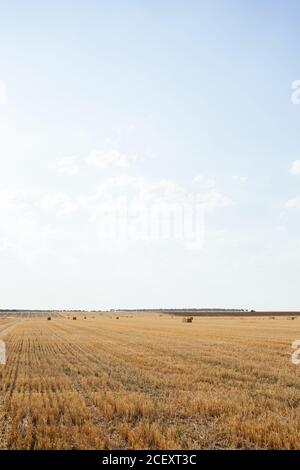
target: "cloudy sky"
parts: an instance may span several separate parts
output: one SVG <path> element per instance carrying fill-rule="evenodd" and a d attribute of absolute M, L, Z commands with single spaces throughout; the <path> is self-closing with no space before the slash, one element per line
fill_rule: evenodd
<path fill-rule="evenodd" d="M 86 0 L 17 1 L 1 2 L 0 38 L 0 308 L 36 308 L 223 307 L 299 309 L 300 243 L 300 93 L 299 40 L 300 4 L 296 1 L 211 0 L 207 1 Z M 174 213 L 183 215 L 190 228 L 175 230 Z M 161 228 L 163 223 L 170 228 L 165 233 Z"/>

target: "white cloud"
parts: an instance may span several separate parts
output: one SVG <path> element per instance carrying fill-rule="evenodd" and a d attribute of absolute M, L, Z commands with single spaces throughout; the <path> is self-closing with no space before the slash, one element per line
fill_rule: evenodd
<path fill-rule="evenodd" d="M 52 193 L 49 193 L 42 195 L 38 203 L 38 207 L 44 210 L 54 210 L 57 215 L 64 215 L 69 214 L 76 211 L 76 202 L 71 200 L 69 196 L 64 193 L 60 192 L 56 192 Z"/>
<path fill-rule="evenodd" d="M 122 153 L 117 150 L 102 151 L 98 150 L 93 150 L 87 158 L 86 161 L 88 165 L 97 167 L 101 169 L 118 168 L 122 169 L 126 169 L 130 167 L 133 163 L 137 161 L 138 157 L 134 155 L 130 155 Z"/>
<path fill-rule="evenodd" d="M 232 175 L 232 179 L 236 182 L 240 184 L 246 184 L 248 180 L 248 178 L 249 177 L 240 175 L 234 174 L 236 175 Z"/>
<path fill-rule="evenodd" d="M 58 172 L 70 175 L 74 175 L 79 174 L 84 165 L 85 165 L 91 168 L 94 167 L 105 170 L 110 169 L 117 169 L 121 170 L 128 169 L 132 164 L 138 160 L 138 156 L 123 153 L 115 149 L 105 151 L 99 150 L 92 150 L 90 154 L 85 158 L 79 158 L 75 156 L 66 156 L 58 160 L 57 164 L 57 168 Z"/>
<path fill-rule="evenodd" d="M 7 102 L 7 90 L 6 83 L 2 80 L 0 80 L 0 105 L 5 105 Z"/>
<path fill-rule="evenodd" d="M 95 189 L 83 187 L 79 190 L 61 191 L 43 191 L 35 190 L 23 192 L 0 190 L 0 252 L 3 254 L 36 259 L 40 253 L 50 257 L 62 239 L 66 245 L 66 251 L 79 252 L 87 247 L 92 251 L 106 250 L 115 241 L 119 242 L 119 227 L 126 227 L 125 247 L 128 243 L 153 242 L 164 242 L 164 235 L 157 234 L 161 229 L 172 235 L 171 240 L 190 249 L 195 239 L 202 239 L 202 214 L 209 211 L 226 207 L 232 201 L 215 187 L 193 187 L 168 179 L 154 180 L 140 176 L 123 175 L 103 178 Z M 182 218 L 188 221 L 185 227 L 187 231 L 182 235 Z M 194 229 L 194 214 L 198 221 Z M 63 257 L 70 254 L 64 253 Z M 73 232 L 74 227 L 78 228 Z"/>
<path fill-rule="evenodd" d="M 286 208 L 289 209 L 300 209 L 300 197 L 296 197 L 291 199 L 286 202 Z"/>
<path fill-rule="evenodd" d="M 198 195 L 198 199 L 201 204 L 203 204 L 203 206 L 206 210 L 223 208 L 228 206 L 232 204 L 232 200 L 228 197 L 222 193 L 216 188 L 213 188 L 209 190 L 204 192 L 203 192 Z"/>
<path fill-rule="evenodd" d="M 212 188 L 216 186 L 216 181 L 215 179 L 206 177 L 202 175 L 198 175 L 193 178 L 192 183 L 197 184 L 205 188 Z"/>
<path fill-rule="evenodd" d="M 193 178 L 192 182 L 197 185 L 197 189 L 196 196 L 197 194 L 197 199 L 203 206 L 206 210 L 226 207 L 232 203 L 231 199 L 219 191 L 216 180 L 212 178 L 206 177 L 202 175 L 199 175 Z"/>
<path fill-rule="evenodd" d="M 57 166 L 59 172 L 71 175 L 79 174 L 80 168 L 77 158 L 77 157 L 72 156 L 68 156 L 60 159 Z"/>
<path fill-rule="evenodd" d="M 147 178 L 125 175 L 117 177 L 112 177 L 103 181 L 94 193 L 82 195 L 79 202 L 82 210 L 88 215 L 88 219 L 96 232 L 99 240 L 105 239 L 105 245 L 101 241 L 100 246 L 107 246 L 117 241 L 118 248 L 122 247 L 124 241 L 126 246 L 133 243 L 148 242 L 163 242 L 167 239 L 184 245 L 187 249 L 193 249 L 201 247 L 202 239 L 202 222 L 203 204 L 189 193 L 186 189 L 175 181 L 167 180 L 153 181 Z"/>
<path fill-rule="evenodd" d="M 90 214 L 90 220 L 96 220 L 102 212 L 103 205 L 114 209 L 120 205 L 120 201 L 124 201 L 128 204 L 142 206 L 146 209 L 152 206 L 162 206 L 166 204 L 189 205 L 194 204 L 201 205 L 204 210 L 210 210 L 227 207 L 232 201 L 215 187 L 209 188 L 204 187 L 191 191 L 186 187 L 175 181 L 163 179 L 163 180 L 154 181 L 143 177 L 135 177 L 127 175 L 122 176 L 107 178 L 99 185 L 97 190 L 89 194 L 82 194 L 78 201 L 81 208 Z"/>
<path fill-rule="evenodd" d="M 290 173 L 294 175 L 300 175 L 300 160 L 295 160 L 292 165 L 290 169 Z"/>
<path fill-rule="evenodd" d="M 52 232 L 50 226 L 41 224 L 37 219 L 33 202 L 30 194 L 19 191 L 7 190 L 0 190 L 0 253 L 12 253 L 23 259 L 27 259 L 32 262 L 32 256 L 34 256 L 44 247 L 48 247 L 48 238 Z"/>
<path fill-rule="evenodd" d="M 184 188 L 177 183 L 169 180 L 152 181 L 146 178 L 125 175 L 104 179 L 97 190 L 89 194 L 83 194 L 79 199 L 80 206 L 91 214 L 93 220 L 96 218 L 99 210 L 104 203 L 112 207 L 117 207 L 121 199 L 126 201 L 128 204 L 132 204 L 148 206 L 156 204 L 162 204 L 170 202 L 177 203 L 183 203 L 187 198 L 187 194 Z"/>

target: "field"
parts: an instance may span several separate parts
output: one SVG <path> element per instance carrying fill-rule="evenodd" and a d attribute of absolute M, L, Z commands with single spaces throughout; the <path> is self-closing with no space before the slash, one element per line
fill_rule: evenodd
<path fill-rule="evenodd" d="M 47 315 L 7 315 L 0 319 L 0 338 L 6 341 L 7 365 L 0 365 L 0 448 L 5 449 L 225 449 L 229 448 L 300 449 L 300 367 L 291 363 L 291 343 L 300 337 L 300 318 L 273 317 L 196 317 L 191 324 L 182 322 L 181 317 L 154 313 L 103 313 L 75 314 L 59 313 L 47 321 Z"/>

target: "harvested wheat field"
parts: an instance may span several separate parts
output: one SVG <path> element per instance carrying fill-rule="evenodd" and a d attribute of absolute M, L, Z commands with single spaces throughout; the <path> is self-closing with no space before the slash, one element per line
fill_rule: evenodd
<path fill-rule="evenodd" d="M 77 314 L 74 322 L 74 314 L 57 314 L 47 321 L 47 316 L 6 317 L 0 320 L 0 337 L 6 341 L 7 365 L 0 365 L 0 448 L 5 449 L 219 449 L 235 448 L 290 449 L 300 448 L 300 366 L 293 365 L 290 359 L 292 341 L 300 337 L 300 318 L 237 318 L 194 318 L 193 323 L 184 323 L 181 318 L 156 314 L 117 314 L 101 314 Z"/>

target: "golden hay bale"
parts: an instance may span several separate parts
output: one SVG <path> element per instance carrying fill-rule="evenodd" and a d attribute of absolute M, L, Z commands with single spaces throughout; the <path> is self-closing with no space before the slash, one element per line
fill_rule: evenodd
<path fill-rule="evenodd" d="M 192 323 L 193 321 L 193 317 L 184 317 L 182 321 L 186 323 Z"/>

